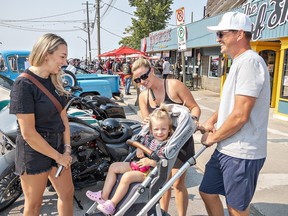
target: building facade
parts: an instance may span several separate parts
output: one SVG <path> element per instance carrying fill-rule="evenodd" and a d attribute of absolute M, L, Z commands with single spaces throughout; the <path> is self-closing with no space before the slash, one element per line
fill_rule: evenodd
<path fill-rule="evenodd" d="M 186 74 L 192 74 L 187 78 L 196 79 L 197 81 L 196 87 L 199 87 L 221 93 L 221 89 L 226 77 L 229 73 L 229 69 L 232 62 L 227 56 L 223 56 L 220 52 L 220 47 L 216 40 L 216 34 L 208 31 L 206 27 L 217 25 L 222 17 L 223 13 L 212 16 L 210 11 L 210 16 L 196 22 L 191 23 L 181 26 L 185 29 L 186 39 L 186 47 L 185 51 L 178 51 L 179 28 L 172 28 L 150 33 L 148 37 L 141 40 L 141 47 L 146 47 L 146 52 L 153 54 L 156 53 L 162 57 L 169 57 L 171 63 L 173 64 L 181 58 L 181 52 L 184 52 Z M 253 40 L 251 44 L 252 49 L 259 53 L 265 60 L 270 73 L 271 83 L 271 107 L 275 109 L 275 117 L 288 121 L 288 0 L 279 0 L 275 1 L 265 0 L 254 0 L 250 1 L 237 1 L 240 6 L 229 11 L 239 11 L 248 15 L 253 23 Z"/>

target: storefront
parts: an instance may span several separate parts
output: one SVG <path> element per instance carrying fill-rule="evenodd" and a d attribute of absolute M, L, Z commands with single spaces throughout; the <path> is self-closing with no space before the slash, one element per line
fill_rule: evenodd
<path fill-rule="evenodd" d="M 240 7 L 235 10 L 245 13 L 250 17 L 253 23 L 253 40 L 251 44 L 252 49 L 259 53 L 265 59 L 270 74 L 271 92 L 271 107 L 275 109 L 275 117 L 288 121 L 288 28 L 288 1 L 284 0 L 275 1 L 265 0 L 253 0 L 245 3 Z M 206 18 L 196 22 L 187 24 L 186 26 L 187 36 L 187 50 L 191 51 L 191 56 L 186 56 L 187 70 L 190 69 L 194 73 L 198 73 L 201 77 L 201 84 L 202 88 L 221 93 L 221 89 L 226 77 L 229 72 L 229 68 L 232 63 L 228 56 L 223 56 L 220 52 L 220 48 L 216 41 L 216 37 L 214 33 L 207 31 L 207 26 L 212 26 L 218 24 L 223 14 L 217 16 Z M 170 63 L 174 63 L 180 55 L 178 54 L 177 28 L 173 28 L 151 33 L 145 40 L 148 44 L 146 52 L 155 52 L 162 53 L 169 52 Z"/>

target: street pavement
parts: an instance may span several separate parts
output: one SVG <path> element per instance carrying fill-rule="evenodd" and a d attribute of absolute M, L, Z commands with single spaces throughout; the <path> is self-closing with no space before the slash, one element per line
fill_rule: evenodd
<path fill-rule="evenodd" d="M 268 155 L 264 166 L 261 171 L 256 192 L 252 201 L 251 210 L 251 216 L 288 216 L 288 138 L 288 122 L 274 118 L 274 109 L 270 108 L 268 132 Z M 206 216 L 207 213 L 198 191 L 199 185 L 202 179 L 203 173 L 206 163 L 209 159 L 213 151 L 213 146 L 204 151 L 197 160 L 196 165 L 188 169 L 186 183 L 189 195 L 189 199 L 187 216 Z M 211 91 L 203 90 L 196 90 L 191 92 L 197 102 L 200 106 L 202 111 L 200 122 L 204 122 L 218 107 L 220 99 L 220 95 Z M 85 193 L 88 189 L 95 190 L 100 190 L 103 186 L 103 182 L 98 182 L 97 185 L 92 186 L 76 191 L 75 195 L 80 201 L 84 209 L 82 211 L 74 201 L 74 215 L 79 216 L 84 215 L 93 202 L 86 198 Z M 124 103 L 119 103 L 124 107 L 127 118 L 140 121 L 140 113 L 138 108 L 135 104 L 136 98 L 136 90 L 131 86 L 131 95 L 124 95 Z M 45 191 L 41 212 L 41 215 L 58 215 L 57 210 L 57 197 L 55 193 Z M 23 214 L 23 203 L 24 198 L 22 195 L 11 207 L 0 213 L 0 215 L 8 215 L 19 216 Z M 174 194 L 172 189 L 172 195 L 169 210 L 169 214 L 173 216 L 177 216 L 177 212 Z M 201 134 L 197 131 L 194 135 L 196 152 L 203 146 L 200 144 Z M 225 216 L 229 215 L 227 211 L 224 198 L 222 196 L 222 201 L 225 208 Z M 146 201 L 144 198 L 139 201 Z"/>

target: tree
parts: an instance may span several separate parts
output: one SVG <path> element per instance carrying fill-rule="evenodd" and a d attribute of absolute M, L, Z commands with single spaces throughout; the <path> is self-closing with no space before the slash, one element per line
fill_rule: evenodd
<path fill-rule="evenodd" d="M 136 7 L 136 11 L 134 13 L 137 18 L 132 18 L 132 25 L 125 28 L 124 34 L 128 34 L 130 35 L 120 40 L 118 44 L 131 47 L 136 49 L 140 49 L 141 43 L 141 38 L 148 37 L 150 32 L 161 30 L 167 27 L 167 22 L 170 18 L 173 13 L 171 9 L 171 5 L 173 2 L 173 0 L 128 0 L 130 7 Z"/>

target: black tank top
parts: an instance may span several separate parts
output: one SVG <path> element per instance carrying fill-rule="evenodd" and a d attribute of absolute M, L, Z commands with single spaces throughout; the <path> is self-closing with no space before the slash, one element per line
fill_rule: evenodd
<path fill-rule="evenodd" d="M 166 104 L 175 104 L 182 105 L 182 103 L 178 103 L 173 101 L 168 95 L 167 93 L 166 84 L 167 80 L 164 80 L 164 88 L 165 94 L 163 103 L 164 102 Z M 151 113 L 157 108 L 155 106 L 154 108 L 150 106 L 149 98 L 149 94 L 150 92 L 148 89 L 147 96 L 147 104 L 148 112 Z"/>

